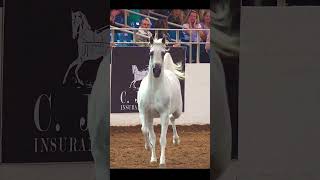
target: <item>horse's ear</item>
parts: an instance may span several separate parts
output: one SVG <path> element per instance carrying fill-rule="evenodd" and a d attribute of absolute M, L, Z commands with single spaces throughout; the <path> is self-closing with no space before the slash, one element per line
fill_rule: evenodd
<path fill-rule="evenodd" d="M 149 39 L 150 44 L 153 44 L 154 40 L 153 42 L 153 37 L 152 35 Z"/>
<path fill-rule="evenodd" d="M 166 36 L 164 35 L 163 34 L 162 42 L 165 46 L 166 40 Z"/>

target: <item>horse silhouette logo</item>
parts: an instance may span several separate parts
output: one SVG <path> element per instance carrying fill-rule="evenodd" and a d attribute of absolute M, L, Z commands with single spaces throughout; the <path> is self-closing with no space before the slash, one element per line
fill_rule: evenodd
<path fill-rule="evenodd" d="M 133 88 L 132 87 L 135 89 L 138 89 L 135 85 L 136 82 L 139 81 L 143 80 L 143 79 L 148 73 L 148 68 L 142 69 L 144 70 L 139 70 L 137 66 L 138 65 L 132 65 L 132 72 L 134 79 L 133 77 L 133 81 L 131 81 L 129 88 Z"/>
<path fill-rule="evenodd" d="M 78 72 L 84 62 L 90 60 L 96 60 L 101 57 L 105 55 L 107 48 L 107 44 L 108 42 L 107 37 L 110 36 L 107 26 L 101 28 L 96 30 L 92 30 L 90 25 L 85 15 L 80 11 L 72 12 L 72 38 L 77 40 L 78 50 L 78 56 L 69 66 L 66 72 L 63 80 L 63 84 L 65 84 L 70 71 L 76 65 L 75 72 L 75 79 L 80 85 L 84 85 L 83 81 L 79 77 Z"/>

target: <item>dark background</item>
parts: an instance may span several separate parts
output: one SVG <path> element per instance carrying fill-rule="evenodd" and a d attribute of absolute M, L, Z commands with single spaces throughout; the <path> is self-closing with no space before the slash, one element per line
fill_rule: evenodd
<path fill-rule="evenodd" d="M 79 118 L 86 115 L 87 100 L 85 94 L 79 90 L 69 87 L 62 87 L 62 81 L 65 73 L 70 63 L 74 61 L 77 56 L 77 42 L 72 39 L 71 11 L 80 10 L 86 15 L 90 25 L 93 29 L 97 29 L 106 25 L 107 15 L 108 14 L 106 2 L 101 0 L 89 1 L 69 1 L 54 1 L 32 0 L 21 1 L 19 0 L 8 0 L 5 4 L 4 58 L 3 67 L 3 97 L 3 158 L 4 162 L 36 162 L 59 161 L 86 161 L 91 160 L 91 154 L 87 152 L 85 153 L 66 153 L 34 154 L 32 141 L 34 137 L 46 137 L 65 136 L 88 137 L 88 132 L 82 133 L 79 129 Z M 55 119 L 52 123 L 49 133 L 45 134 L 41 134 L 36 130 L 33 119 L 34 104 L 39 95 L 44 93 L 52 94 L 53 108 L 50 113 L 48 109 L 46 116 L 52 115 Z M 94 77 L 99 62 L 89 68 L 92 75 L 79 74 L 85 76 Z M 56 133 L 54 130 L 56 123 L 60 124 L 62 129 L 60 133 Z M 89 63 L 82 67 L 90 66 Z M 88 70 L 80 69 L 82 72 Z"/>

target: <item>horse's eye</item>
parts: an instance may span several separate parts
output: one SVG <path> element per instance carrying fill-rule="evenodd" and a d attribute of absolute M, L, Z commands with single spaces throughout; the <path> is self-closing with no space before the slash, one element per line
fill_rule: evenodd
<path fill-rule="evenodd" d="M 154 53 L 152 52 L 148 53 L 151 55 L 149 56 L 153 56 Z"/>
<path fill-rule="evenodd" d="M 162 57 L 164 57 L 165 53 L 166 52 L 161 52 Z"/>

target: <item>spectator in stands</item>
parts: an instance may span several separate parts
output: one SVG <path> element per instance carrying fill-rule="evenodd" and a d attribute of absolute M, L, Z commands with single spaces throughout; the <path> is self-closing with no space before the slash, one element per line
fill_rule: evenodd
<path fill-rule="evenodd" d="M 199 16 L 198 11 L 194 10 L 190 10 L 188 16 L 187 16 L 185 24 L 183 24 L 183 28 L 185 29 L 187 29 L 183 31 L 183 37 L 181 40 L 185 42 L 189 42 L 189 41 L 193 42 L 197 42 L 198 40 L 198 33 L 199 35 L 199 42 L 204 41 L 206 40 L 206 36 L 204 32 L 202 31 L 188 30 L 189 29 L 200 29 L 202 28 L 200 23 L 199 20 Z M 197 56 L 197 46 L 196 44 L 192 44 L 191 49 L 192 47 L 191 53 L 192 51 L 192 56 L 191 58 L 192 62 L 196 62 Z M 202 61 L 201 59 L 207 59 L 206 55 L 205 46 L 206 45 L 200 45 L 200 56 L 200 61 Z M 189 48 L 187 45 L 187 57 L 191 56 L 190 55 L 189 52 Z M 205 63 L 208 60 L 204 60 Z M 187 62 L 189 61 L 188 59 Z"/>
<path fill-rule="evenodd" d="M 184 12 L 182 10 L 178 9 L 173 9 L 168 17 L 168 21 L 179 25 L 182 25 L 184 18 Z"/>
<path fill-rule="evenodd" d="M 200 9 L 199 11 L 199 15 L 200 19 L 203 19 L 204 13 L 207 11 L 209 11 L 209 9 Z"/>
<path fill-rule="evenodd" d="M 165 37 L 168 43 L 169 42 L 174 42 L 175 40 L 170 38 L 170 36 L 168 32 L 168 30 L 159 30 L 157 34 L 157 38 L 159 39 Z M 155 28 L 158 28 L 169 29 L 168 24 L 168 22 L 166 18 L 162 18 L 164 19 L 159 19 L 155 24 Z M 173 47 L 177 47 L 181 45 L 180 44 L 179 42 L 175 42 L 177 43 L 173 44 Z M 153 31 L 153 37 L 156 37 L 156 31 Z"/>
<path fill-rule="evenodd" d="M 122 10 L 118 9 L 113 9 L 111 12 L 111 16 L 114 16 L 115 20 L 114 20 L 115 22 L 120 24 L 124 24 L 124 16 Z"/>
<path fill-rule="evenodd" d="M 115 10 L 111 10 L 110 15 L 110 25 L 115 26 L 115 18 L 117 14 L 117 11 Z"/>
<path fill-rule="evenodd" d="M 190 15 L 189 14 L 191 10 L 192 9 L 185 9 L 183 10 L 182 10 L 185 15 L 188 16 L 186 15 Z M 186 21 L 185 20 L 186 17 L 182 20 Z M 182 23 L 184 23 L 183 21 Z M 195 11 L 195 10 L 194 9 L 194 11 Z"/>
<path fill-rule="evenodd" d="M 210 31 L 208 30 L 203 30 L 203 35 L 201 37 L 202 42 L 206 42 L 208 44 L 202 45 L 200 47 L 200 62 L 209 63 L 210 61 L 208 53 L 209 53 L 210 47 Z M 201 28 L 204 29 L 210 29 L 211 25 L 211 20 L 210 11 L 208 10 L 206 11 L 204 11 L 203 14 L 201 21 Z"/>
<path fill-rule="evenodd" d="M 137 42 L 148 42 L 150 37 L 152 36 L 152 33 L 148 30 L 151 26 L 151 22 L 149 18 L 145 18 L 141 21 L 140 26 L 138 32 L 137 32 L 135 37 L 136 41 Z M 149 45 L 146 43 L 137 43 L 138 46 L 144 47 Z M 147 36 L 148 37 L 138 36 L 141 35 Z M 147 28 L 147 30 L 143 29 L 141 28 Z"/>
<path fill-rule="evenodd" d="M 168 29 L 168 23 L 166 19 L 158 19 L 160 20 L 156 21 L 154 28 L 155 26 L 155 28 L 159 28 Z M 161 38 L 164 36 L 169 37 L 168 31 L 166 30 L 159 30 L 158 32 L 158 36 L 156 37 Z M 152 32 L 153 36 L 154 38 L 156 34 L 156 30 L 155 30 Z"/>
<path fill-rule="evenodd" d="M 117 27 L 121 27 L 122 26 L 118 26 L 115 22 L 116 17 L 119 13 L 119 11 L 115 10 L 111 10 L 110 17 L 110 25 L 113 26 Z M 115 36 L 117 33 L 121 33 L 121 31 L 115 30 L 114 32 Z"/>
<path fill-rule="evenodd" d="M 201 29 L 201 24 L 199 22 L 199 16 L 197 11 L 193 10 L 190 10 L 186 20 L 185 24 L 183 24 L 183 28 L 188 29 Z M 191 40 L 193 42 L 197 42 L 197 31 L 184 30 L 184 39 L 185 41 L 189 41 L 191 37 Z M 200 38 L 202 39 L 206 39 L 206 38 L 205 34 L 201 31 L 199 31 Z"/>
<path fill-rule="evenodd" d="M 124 24 L 124 12 L 123 10 L 113 9 L 112 11 L 111 9 L 110 18 L 110 25 L 113 26 L 121 28 L 126 28 L 131 27 L 127 25 L 126 27 Z"/>
<path fill-rule="evenodd" d="M 210 12 L 209 10 L 205 11 L 204 10 L 203 16 L 201 20 L 200 26 L 201 24 L 201 29 L 210 29 L 211 25 L 211 21 Z M 203 30 L 205 31 L 201 31 L 204 33 L 201 38 L 202 38 L 203 43 L 204 42 L 208 40 L 207 39 L 209 35 L 210 31 L 209 31 Z"/>

